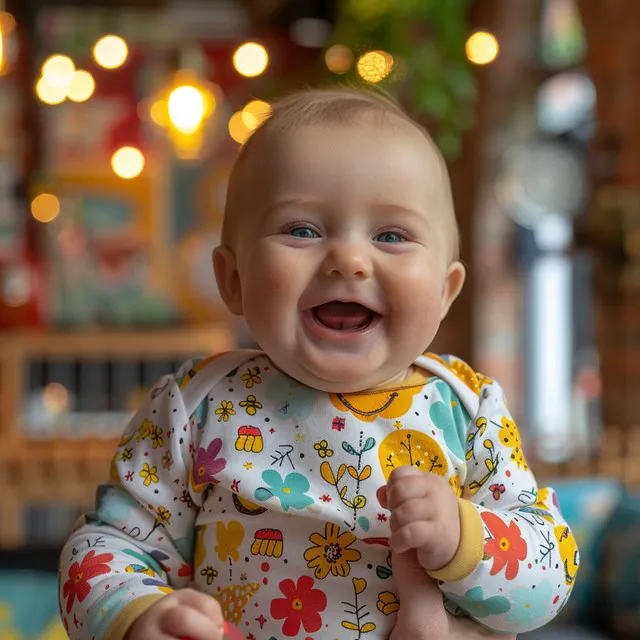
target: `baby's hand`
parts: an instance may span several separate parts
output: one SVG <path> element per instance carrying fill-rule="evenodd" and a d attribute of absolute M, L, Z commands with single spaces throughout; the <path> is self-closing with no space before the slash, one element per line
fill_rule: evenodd
<path fill-rule="evenodd" d="M 164 597 L 153 605 L 136 620 L 127 633 L 126 640 L 175 640 L 181 638 L 188 638 L 192 640 L 223 640 L 223 615 L 219 604 L 213 597 L 190 589 L 183 589 L 175 592 Z"/>
<path fill-rule="evenodd" d="M 458 548 L 460 540 L 460 522 L 457 497 L 443 477 L 421 471 L 410 466 L 403 466 L 393 470 L 386 486 L 379 489 L 377 496 L 382 506 L 391 511 L 390 525 L 391 531 L 390 546 L 395 553 L 403 553 L 410 549 L 416 549 L 419 562 L 427 570 L 438 570 L 447 565 L 453 558 Z"/>

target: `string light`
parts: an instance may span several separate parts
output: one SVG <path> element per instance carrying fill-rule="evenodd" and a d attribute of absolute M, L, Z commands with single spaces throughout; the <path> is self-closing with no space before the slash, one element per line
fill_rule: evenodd
<path fill-rule="evenodd" d="M 267 66 L 269 61 L 268 53 L 262 45 L 254 42 L 248 42 L 238 47 L 233 56 L 233 64 L 238 73 L 247 77 L 254 77 L 263 73 Z"/>
<path fill-rule="evenodd" d="M 52 222 L 60 213 L 60 203 L 58 199 L 55 195 L 47 193 L 41 193 L 31 202 L 31 211 L 34 218 L 38 221 L 44 223 Z"/>
<path fill-rule="evenodd" d="M 497 56 L 499 51 L 499 46 L 496 38 L 490 33 L 483 31 L 477 31 L 469 37 L 465 45 L 465 52 L 470 62 L 479 65 L 484 65 L 493 62 Z"/>
<path fill-rule="evenodd" d="M 140 150 L 134 147 L 127 146 L 121 148 L 114 153 L 111 163 L 112 168 L 115 174 L 124 179 L 133 179 L 141 174 L 145 165 L 145 160 L 144 156 Z"/>
<path fill-rule="evenodd" d="M 112 35 L 108 35 L 101 38 L 95 45 L 93 51 L 94 58 L 98 64 L 104 68 L 111 70 L 121 67 L 126 61 L 128 56 L 128 47 L 124 39 L 118 36 Z"/>
<path fill-rule="evenodd" d="M 228 126 L 229 133 L 233 140 L 240 144 L 242 144 L 251 136 L 252 130 L 248 128 L 244 122 L 242 112 L 238 111 L 232 115 L 229 121 Z"/>
<path fill-rule="evenodd" d="M 74 102 L 83 102 L 88 100 L 93 95 L 95 88 L 95 82 L 92 76 L 89 72 L 80 70 L 75 72 L 67 90 L 67 97 Z"/>
<path fill-rule="evenodd" d="M 271 113 L 271 106 L 267 102 L 260 100 L 253 100 L 245 106 L 241 113 L 242 121 L 246 128 L 253 132 Z"/>
<path fill-rule="evenodd" d="M 61 55 L 52 55 L 42 64 L 42 76 L 48 85 L 53 87 L 64 88 L 65 92 L 71 81 L 75 72 L 75 65 L 71 59 L 67 56 Z"/>
<path fill-rule="evenodd" d="M 67 86 L 57 86 L 49 84 L 47 76 L 41 77 L 36 85 L 36 94 L 41 101 L 49 105 L 55 105 L 63 103 L 67 96 Z"/>
<path fill-rule="evenodd" d="M 390 74 L 394 65 L 394 60 L 392 56 L 386 52 L 382 51 L 371 51 L 364 54 L 358 59 L 356 67 L 358 73 L 363 80 L 370 83 L 376 83 L 380 82 Z"/>
<path fill-rule="evenodd" d="M 325 63 L 330 71 L 337 74 L 343 74 L 350 70 L 353 63 L 353 54 L 350 48 L 345 45 L 337 44 L 330 47 L 325 54 Z"/>

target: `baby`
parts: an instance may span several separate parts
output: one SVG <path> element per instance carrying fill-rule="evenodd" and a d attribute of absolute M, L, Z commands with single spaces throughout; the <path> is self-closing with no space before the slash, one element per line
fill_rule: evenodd
<path fill-rule="evenodd" d="M 221 246 L 214 250 L 215 274 L 222 297 L 232 313 L 242 315 L 262 351 L 235 351 L 187 364 L 177 374 L 161 378 L 126 429 L 114 457 L 111 482 L 98 490 L 96 512 L 86 515 L 62 551 L 60 595 L 63 619 L 72 639 L 188 638 L 210 640 L 222 637 L 222 618 L 233 625 L 226 633 L 261 640 L 446 638 L 449 632 L 442 606 L 466 619 L 450 632 L 467 632 L 470 618 L 493 632 L 515 634 L 542 626 L 558 613 L 571 591 L 578 565 L 577 547 L 550 488 L 539 489 L 523 455 L 520 437 L 498 384 L 454 357 L 427 353 L 444 317 L 463 286 L 466 271 L 458 259 L 458 233 L 445 163 L 427 133 L 390 100 L 370 92 L 337 89 L 299 92 L 282 100 L 240 151 L 230 179 Z"/>

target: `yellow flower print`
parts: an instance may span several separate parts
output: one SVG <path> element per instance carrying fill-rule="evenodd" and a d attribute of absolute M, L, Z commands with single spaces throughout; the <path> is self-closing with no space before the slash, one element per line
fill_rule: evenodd
<path fill-rule="evenodd" d="M 326 440 L 322 440 L 319 442 L 314 444 L 314 448 L 318 453 L 321 458 L 329 457 L 333 456 L 333 449 L 328 448 L 328 444 Z"/>
<path fill-rule="evenodd" d="M 163 506 L 158 506 L 156 514 L 156 521 L 158 524 L 165 525 L 170 524 L 171 512 L 167 508 Z"/>
<path fill-rule="evenodd" d="M 249 368 L 246 373 L 241 376 L 241 380 L 245 383 L 246 388 L 250 389 L 255 385 L 263 383 L 260 374 L 260 370 L 257 366 L 253 368 Z"/>
<path fill-rule="evenodd" d="M 512 450 L 510 457 L 516 464 L 518 468 L 522 468 L 526 471 L 528 468 L 523 452 L 519 432 L 515 422 L 505 416 L 501 420 L 502 427 L 499 432 L 499 439 L 502 445 Z"/>
<path fill-rule="evenodd" d="M 218 422 L 222 421 L 227 422 L 231 415 L 236 415 L 236 412 L 233 407 L 233 403 L 229 401 L 222 400 L 219 407 L 215 410 L 215 414 L 219 416 L 218 418 Z"/>
<path fill-rule="evenodd" d="M 132 448 L 128 447 L 123 450 L 121 458 L 122 460 L 127 461 L 132 460 L 133 456 Z"/>
<path fill-rule="evenodd" d="M 208 565 L 200 571 L 200 575 L 206 578 L 207 585 L 211 585 L 218 574 L 217 570 L 210 565 Z"/>
<path fill-rule="evenodd" d="M 163 430 L 159 427 L 153 424 L 149 433 L 149 437 L 152 443 L 152 448 L 155 449 L 163 446 Z"/>
<path fill-rule="evenodd" d="M 377 606 L 378 610 L 386 616 L 393 614 L 399 610 L 400 606 L 397 596 L 393 593 L 389 591 L 384 591 L 386 592 L 382 592 L 378 595 Z"/>
<path fill-rule="evenodd" d="M 559 554 L 564 568 L 565 580 L 566 585 L 572 588 L 575 580 L 579 565 L 579 555 L 576 542 L 571 532 L 567 526 L 559 525 L 554 528 L 554 534 L 557 541 Z"/>
<path fill-rule="evenodd" d="M 263 408 L 263 405 L 258 401 L 254 395 L 248 395 L 246 399 L 238 404 L 245 409 L 246 413 L 252 416 L 256 415 L 257 411 Z"/>
<path fill-rule="evenodd" d="M 222 522 L 219 521 L 216 526 L 216 531 L 217 545 L 213 548 L 218 554 L 218 558 L 220 562 L 226 562 L 228 557 L 237 562 L 239 559 L 239 553 L 238 548 L 242 542 L 244 537 L 244 528 L 238 521 L 230 521 L 227 526 Z"/>
<path fill-rule="evenodd" d="M 361 558 L 361 554 L 358 550 L 349 548 L 356 540 L 356 536 L 350 532 L 343 532 L 341 535 L 339 526 L 333 523 L 326 523 L 324 537 L 319 533 L 313 533 L 308 539 L 315 545 L 307 549 L 303 555 L 309 568 L 315 568 L 315 578 L 324 580 L 330 572 L 335 576 L 348 576 L 351 570 L 350 562 L 357 562 Z"/>
<path fill-rule="evenodd" d="M 150 467 L 148 463 L 144 462 L 143 469 L 139 472 L 139 476 L 144 479 L 143 486 L 150 486 L 151 483 L 158 483 L 159 481 L 157 474 L 157 466 Z"/>

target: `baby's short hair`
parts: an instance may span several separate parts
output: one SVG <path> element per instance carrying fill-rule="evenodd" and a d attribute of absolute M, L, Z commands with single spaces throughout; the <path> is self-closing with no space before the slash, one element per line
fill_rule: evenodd
<path fill-rule="evenodd" d="M 225 213 L 225 223 L 231 220 L 230 210 L 235 199 L 234 194 L 242 191 L 244 187 L 240 183 L 241 168 L 247 158 L 262 140 L 276 137 L 286 132 L 305 126 L 322 125 L 361 126 L 363 122 L 362 115 L 366 114 L 373 118 L 379 119 L 379 123 L 385 125 L 393 125 L 395 119 L 399 119 L 416 128 L 424 137 L 439 160 L 444 180 L 443 186 L 448 192 L 446 197 L 451 204 L 454 237 L 453 258 L 457 260 L 459 251 L 459 234 L 451 197 L 448 173 L 442 154 L 426 129 L 410 117 L 400 104 L 380 90 L 333 87 L 300 90 L 287 95 L 273 103 L 269 112 L 264 116 L 256 129 L 240 149 L 230 176 Z M 224 244 L 228 244 L 229 234 L 229 224 L 224 224 L 222 239 Z"/>

